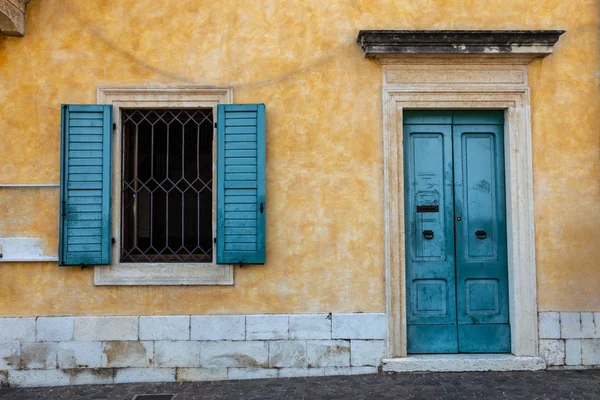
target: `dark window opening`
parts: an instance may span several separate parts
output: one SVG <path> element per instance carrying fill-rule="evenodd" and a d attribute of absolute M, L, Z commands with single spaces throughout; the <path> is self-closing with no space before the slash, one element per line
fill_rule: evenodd
<path fill-rule="evenodd" d="M 213 175 L 213 124 L 212 109 L 138 109 L 122 111 L 122 135 L 121 262 L 213 262 L 213 243 L 212 219 L 213 205 L 212 183 Z"/>

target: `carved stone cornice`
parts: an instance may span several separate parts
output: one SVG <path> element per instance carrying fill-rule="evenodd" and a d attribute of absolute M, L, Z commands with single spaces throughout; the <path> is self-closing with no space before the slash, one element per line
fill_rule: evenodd
<path fill-rule="evenodd" d="M 554 45 L 565 31 L 561 30 L 361 30 L 358 35 L 358 43 L 367 58 L 382 59 L 392 57 L 403 57 L 417 55 L 455 55 L 526 56 L 530 58 L 544 57 L 552 53 Z"/>
<path fill-rule="evenodd" d="M 26 6 L 29 0 L 0 0 L 0 35 L 19 36 L 24 36 L 25 32 L 25 14 Z"/>

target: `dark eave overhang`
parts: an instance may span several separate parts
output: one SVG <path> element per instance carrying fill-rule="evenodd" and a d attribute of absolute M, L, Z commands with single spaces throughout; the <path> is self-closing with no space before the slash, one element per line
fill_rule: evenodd
<path fill-rule="evenodd" d="M 493 55 L 497 56 L 508 55 L 523 55 L 533 58 L 544 57 L 552 53 L 554 45 L 565 31 L 561 30 L 360 30 L 357 41 L 367 58 L 380 58 L 407 55 Z"/>

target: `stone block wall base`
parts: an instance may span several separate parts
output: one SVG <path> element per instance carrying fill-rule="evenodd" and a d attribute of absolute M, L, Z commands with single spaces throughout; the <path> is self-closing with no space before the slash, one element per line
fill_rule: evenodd
<path fill-rule="evenodd" d="M 401 358 L 383 359 L 383 372 L 457 372 L 480 371 L 531 371 L 544 369 L 546 365 L 542 358 L 538 357 L 522 357 L 505 354 L 449 354 L 447 355 L 440 354 L 436 355 L 417 355 Z"/>

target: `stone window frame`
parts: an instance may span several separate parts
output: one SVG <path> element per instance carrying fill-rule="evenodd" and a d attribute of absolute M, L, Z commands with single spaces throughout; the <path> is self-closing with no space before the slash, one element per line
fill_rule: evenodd
<path fill-rule="evenodd" d="M 115 124 L 112 149 L 113 158 L 112 163 L 112 237 L 116 239 L 112 249 L 112 262 L 110 266 L 94 266 L 94 285 L 234 285 L 233 265 L 216 264 L 216 258 L 210 263 L 120 263 L 120 236 L 121 214 L 120 200 L 121 158 L 121 108 L 211 108 L 216 121 L 216 108 L 218 104 L 233 104 L 233 88 L 209 88 L 194 86 L 102 86 L 97 88 L 97 104 L 113 104 L 113 120 Z M 216 200 L 216 145 L 213 150 L 213 237 L 216 237 Z M 216 131 L 212 142 L 216 144 Z"/>

